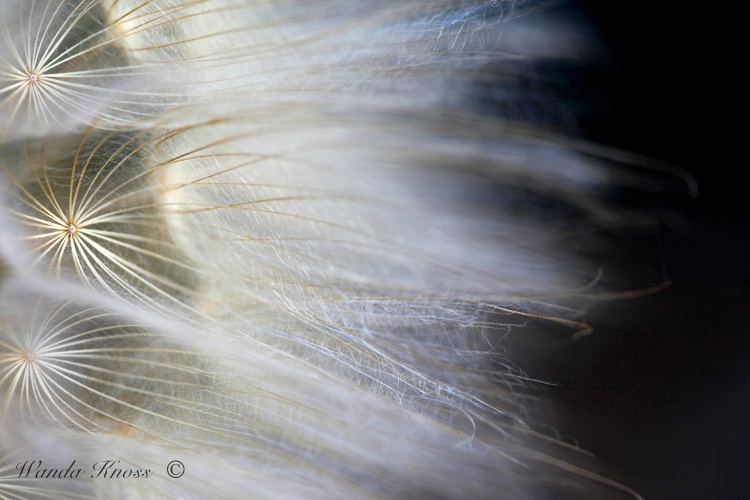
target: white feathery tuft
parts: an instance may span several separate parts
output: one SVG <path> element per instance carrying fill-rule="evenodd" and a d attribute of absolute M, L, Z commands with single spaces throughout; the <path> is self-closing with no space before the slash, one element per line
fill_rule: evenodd
<path fill-rule="evenodd" d="M 524 215 L 525 210 L 475 196 L 485 186 L 532 190 L 605 224 L 622 217 L 591 193 L 617 179 L 566 141 L 525 124 L 471 111 L 466 103 L 476 80 L 503 77 L 482 68 L 528 57 L 568 57 L 551 33 L 535 33 L 531 14 L 540 4 L 526 1 L 443 1 L 57 0 L 5 0 L 0 13 L 0 175 L 3 240 L 0 244 L 0 398 L 4 414 L 0 432 L 0 498 L 537 498 L 546 494 L 639 496 L 627 488 L 577 466 L 571 446 L 538 432 L 528 420 L 527 405 L 536 384 L 505 355 L 508 332 L 545 328 L 588 329 L 577 313 L 580 295 L 596 278 L 596 267 L 565 251 L 565 235 L 576 228 Z M 119 460 L 113 469 L 130 475 L 105 481 L 91 477 L 105 460 Z M 180 479 L 169 477 L 167 463 L 179 459 L 186 469 Z M 81 467 L 80 477 L 48 478 Z"/>

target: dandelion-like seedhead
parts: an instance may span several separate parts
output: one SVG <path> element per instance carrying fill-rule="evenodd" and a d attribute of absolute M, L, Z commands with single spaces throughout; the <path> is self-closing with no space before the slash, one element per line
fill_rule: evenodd
<path fill-rule="evenodd" d="M 0 111 L 7 119 L 0 129 L 0 203 L 7 242 L 0 249 L 0 398 L 3 414 L 0 498 L 41 497 L 322 497 L 328 498 L 413 496 L 534 498 L 540 492 L 600 487 L 637 496 L 629 490 L 567 461 L 572 447 L 535 431 L 526 414 L 536 386 L 506 355 L 507 336 L 547 324 L 576 331 L 589 328 L 578 319 L 576 295 L 592 280 L 564 250 L 564 234 L 579 228 L 530 218 L 514 207 L 499 213 L 495 202 L 468 200 L 477 186 L 488 183 L 513 193 L 529 191 L 575 208 L 581 219 L 613 220 L 610 213 L 586 195 L 607 176 L 555 137 L 462 108 L 465 93 L 484 65 L 522 56 L 502 44 L 500 34 L 534 2 L 428 2 L 421 0 L 375 2 L 252 2 L 245 0 L 36 0 L 4 2 L 0 24 Z M 30 459 L 53 441 L 55 453 L 89 461 L 103 448 L 131 465 L 161 467 L 178 454 L 192 472 L 175 483 L 160 475 L 138 483 L 32 483 L 12 473 L 8 463 Z"/>
<path fill-rule="evenodd" d="M 199 361 L 144 326 L 129 322 L 124 318 L 99 307 L 87 307 L 74 303 L 58 304 L 46 297 L 39 297 L 14 289 L 15 294 L 4 298 L 7 308 L 2 319 L 1 367 L 0 385 L 4 388 L 4 414 L 15 413 L 28 422 L 41 418 L 62 426 L 89 432 L 106 431 L 129 434 L 146 431 L 144 421 L 150 418 L 174 418 L 168 407 L 178 407 L 187 393 L 204 386 L 207 376 Z M 29 307 L 31 314 L 25 315 L 15 312 Z"/>
<path fill-rule="evenodd" d="M 76 143 L 64 138 L 46 142 L 34 141 L 12 147 L 5 155 L 4 166 L 8 199 L 14 200 L 12 215 L 19 224 L 19 231 L 37 266 L 43 268 L 52 276 L 76 276 L 85 283 L 105 289 L 114 294 L 123 293 L 138 299 L 177 302 L 190 292 L 187 284 L 193 276 L 189 263 L 164 232 L 164 224 L 158 199 L 160 187 L 153 184 L 145 159 L 150 140 L 141 134 L 87 133 Z"/>
<path fill-rule="evenodd" d="M 127 58 L 122 49 L 117 46 L 116 37 L 103 19 L 104 13 L 98 1 L 76 3 L 6 2 L 3 6 L 3 48 L 0 54 L 0 107 L 7 118 L 3 127 L 4 135 L 13 134 L 18 127 L 27 133 L 42 125 L 53 121 L 53 125 L 69 123 L 71 119 L 88 120 L 101 111 L 116 78 L 126 78 Z"/>

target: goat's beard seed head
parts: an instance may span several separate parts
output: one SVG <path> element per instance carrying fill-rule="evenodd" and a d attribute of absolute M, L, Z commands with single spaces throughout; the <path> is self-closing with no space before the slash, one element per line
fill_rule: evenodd
<path fill-rule="evenodd" d="M 637 494 L 577 465 L 572 447 L 535 431 L 527 417 L 527 402 L 538 387 L 506 354 L 508 336 L 542 330 L 590 331 L 577 311 L 596 278 L 596 266 L 566 250 L 567 236 L 599 224 L 615 225 L 627 220 L 592 193 L 614 181 L 608 170 L 575 151 L 573 144 L 527 125 L 469 111 L 466 96 L 474 83 L 488 77 L 501 90 L 504 58 L 564 56 L 552 32 L 536 40 L 530 22 L 514 23 L 530 2 L 400 2 L 203 0 L 199 1 L 8 0 L 0 13 L 0 136 L 0 200 L 5 241 L 0 244 L 0 396 L 5 414 L 0 431 L 0 497 L 30 494 L 53 498 L 82 496 L 355 497 L 532 498 L 549 491 Z M 19 476 L 17 464 L 38 458 L 50 467 L 74 460 L 83 468 L 110 457 L 157 473 L 140 482 L 32 482 Z M 175 458 L 186 464 L 185 477 L 168 481 L 162 469 Z M 572 215 L 563 218 L 553 207 L 565 207 Z M 527 49 L 517 49 L 523 37 L 531 37 Z"/>

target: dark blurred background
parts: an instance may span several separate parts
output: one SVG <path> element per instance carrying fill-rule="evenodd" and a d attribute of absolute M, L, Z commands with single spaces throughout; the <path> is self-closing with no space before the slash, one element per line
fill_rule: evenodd
<path fill-rule="evenodd" d="M 586 21 L 599 44 L 601 55 L 573 70 L 561 93 L 572 103 L 579 132 L 595 141 L 660 160 L 693 174 L 700 188 L 697 198 L 675 189 L 653 194 L 652 210 L 661 223 L 652 233 L 639 236 L 645 243 L 641 254 L 622 252 L 625 257 L 644 261 L 634 267 L 629 289 L 647 288 L 659 282 L 672 284 L 659 293 L 592 306 L 585 319 L 595 327 L 595 334 L 548 352 L 551 374 L 562 384 L 551 392 L 562 408 L 559 431 L 572 436 L 610 468 L 610 474 L 651 499 L 750 498 L 750 260 L 747 188 L 740 174 L 746 167 L 734 148 L 730 119 L 743 112 L 730 94 L 732 85 L 724 56 L 730 47 L 722 46 L 724 22 L 704 8 L 674 1 L 648 3 L 576 1 L 557 6 L 545 15 Z"/>

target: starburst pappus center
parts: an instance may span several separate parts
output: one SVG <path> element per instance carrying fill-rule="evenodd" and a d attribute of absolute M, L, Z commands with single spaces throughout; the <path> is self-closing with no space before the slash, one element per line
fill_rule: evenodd
<path fill-rule="evenodd" d="M 40 73 L 34 70 L 28 72 L 27 77 L 28 84 L 33 85 L 39 84 L 41 81 L 42 77 Z"/>
<path fill-rule="evenodd" d="M 68 220 L 66 230 L 67 228 L 67 234 L 70 238 L 74 236 L 78 233 L 79 229 L 77 224 L 73 221 L 69 221 Z"/>

